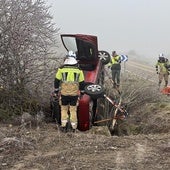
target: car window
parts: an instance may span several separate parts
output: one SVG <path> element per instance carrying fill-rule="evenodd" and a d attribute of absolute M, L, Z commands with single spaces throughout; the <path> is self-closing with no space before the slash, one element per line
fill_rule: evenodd
<path fill-rule="evenodd" d="M 76 40 L 75 37 L 63 37 L 63 40 L 64 44 L 68 51 L 72 51 L 76 52 L 77 50 Z"/>

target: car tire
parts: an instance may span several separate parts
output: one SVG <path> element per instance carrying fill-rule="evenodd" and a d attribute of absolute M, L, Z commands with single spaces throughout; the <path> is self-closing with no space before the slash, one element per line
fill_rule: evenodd
<path fill-rule="evenodd" d="M 104 64 L 105 65 L 109 63 L 111 59 L 110 54 L 106 51 L 98 51 L 98 56 L 100 59 L 103 65 Z"/>
<path fill-rule="evenodd" d="M 85 86 L 84 90 L 86 94 L 90 96 L 91 98 L 96 99 L 102 97 L 103 97 L 105 91 L 103 86 L 96 84 L 93 84 Z"/>

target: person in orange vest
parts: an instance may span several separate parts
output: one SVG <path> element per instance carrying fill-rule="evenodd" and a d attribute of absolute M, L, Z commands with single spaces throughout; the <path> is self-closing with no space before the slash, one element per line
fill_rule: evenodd
<path fill-rule="evenodd" d="M 159 82 L 158 83 L 159 88 L 160 88 L 163 78 L 165 82 L 164 88 L 165 87 L 167 87 L 168 83 L 169 73 L 168 69 L 169 71 L 169 62 L 167 58 L 166 59 L 162 53 L 160 55 L 159 53 L 159 58 L 155 66 L 156 67 L 156 71 L 158 75 Z"/>
<path fill-rule="evenodd" d="M 114 83 L 114 87 L 119 87 L 120 83 L 120 79 L 121 65 L 121 56 L 120 56 L 115 52 L 117 51 L 113 51 L 112 53 L 112 57 L 110 63 L 108 64 L 108 68 L 111 68 L 112 72 L 112 79 Z"/>

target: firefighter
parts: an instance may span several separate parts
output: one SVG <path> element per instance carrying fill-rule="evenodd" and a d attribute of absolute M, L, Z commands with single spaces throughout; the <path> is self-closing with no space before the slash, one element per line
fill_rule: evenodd
<path fill-rule="evenodd" d="M 158 75 L 159 81 L 158 83 L 159 89 L 162 82 L 163 78 L 165 82 L 165 87 L 167 87 L 168 83 L 169 72 L 168 71 L 169 63 L 167 57 L 166 59 L 162 53 L 160 55 L 159 53 L 159 58 L 155 66 L 156 67 L 156 71 Z"/>
<path fill-rule="evenodd" d="M 66 124 L 69 119 L 70 121 L 73 129 L 77 128 L 78 119 L 77 118 L 77 105 L 79 93 L 79 90 L 83 90 L 84 88 L 84 75 L 82 71 L 78 68 L 78 64 L 76 59 L 76 55 L 74 52 L 70 52 L 69 50 L 69 52 L 66 56 L 66 58 L 64 62 L 64 65 L 59 68 L 58 69 L 55 78 L 54 83 L 55 93 L 59 93 L 58 92 L 60 88 L 61 98 L 61 126 L 62 128 L 66 127 Z"/>
<path fill-rule="evenodd" d="M 108 68 L 111 68 L 112 72 L 112 79 L 114 83 L 114 87 L 117 87 L 115 86 L 119 87 L 120 83 L 120 78 L 121 64 L 121 57 L 115 52 L 117 51 L 113 51 L 112 53 L 112 57 L 110 63 L 108 64 Z"/>

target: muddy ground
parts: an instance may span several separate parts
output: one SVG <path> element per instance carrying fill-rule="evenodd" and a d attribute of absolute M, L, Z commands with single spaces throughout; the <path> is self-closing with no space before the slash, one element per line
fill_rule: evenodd
<path fill-rule="evenodd" d="M 1 134 L 6 135 L 5 137 L 1 137 L 0 160 L 0 169 L 23 170 L 53 170 L 57 169 L 68 170 L 80 169 L 84 170 L 93 169 L 108 169 L 106 170 L 113 169 L 119 170 L 120 169 L 141 170 L 145 169 L 150 170 L 162 169 L 163 170 L 169 170 L 170 166 L 170 133 L 133 135 L 120 137 L 116 136 L 108 136 L 84 133 L 72 133 L 62 134 L 55 129 L 54 125 L 49 124 L 37 129 L 25 131 L 25 134 L 19 132 L 22 136 L 18 134 L 18 128 L 1 127 Z"/>
<path fill-rule="evenodd" d="M 120 121 L 117 125 L 117 132 L 112 137 L 108 132 L 106 127 L 104 131 L 98 131 L 95 127 L 90 130 L 85 132 L 63 133 L 58 130 L 56 124 L 43 121 L 44 122 L 38 122 L 34 124 L 27 122 L 27 124 L 20 123 L 16 125 L 12 123 L 0 123 L 0 169 L 3 170 L 169 170 L 170 168 L 170 96 L 164 96 L 163 94 L 161 99 L 155 101 L 155 93 L 157 93 L 159 97 L 161 95 L 159 91 L 149 92 L 137 87 L 140 93 L 131 86 L 130 92 L 127 98 L 129 101 L 130 95 L 134 102 L 129 102 L 130 109 L 129 111 L 129 115 L 126 120 Z M 131 84 L 138 84 L 135 82 L 131 80 Z M 154 100 L 151 100 L 152 94 Z M 141 86 L 145 89 L 144 85 Z"/>
<path fill-rule="evenodd" d="M 47 123 L 43 122 L 39 125 L 24 125 L 16 126 L 9 124 L 1 124 L 0 139 L 0 169 L 5 170 L 5 169 L 12 170 L 60 170 L 87 170 L 91 169 L 96 170 L 112 170 L 110 169 L 119 170 L 158 170 L 156 169 L 166 170 L 170 170 L 170 105 L 168 101 L 161 104 L 150 103 L 145 106 L 145 111 L 141 112 L 141 110 L 135 110 L 128 119 L 121 123 L 120 126 L 128 128 L 129 134 L 124 136 L 122 132 L 119 136 L 114 136 L 106 135 L 106 133 L 99 133 L 94 130 L 83 132 L 67 133 L 63 133 L 58 130 L 56 125 L 52 123 Z"/>

